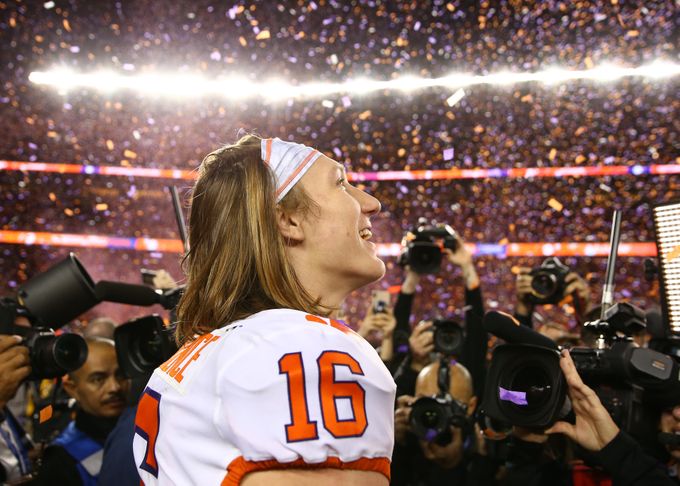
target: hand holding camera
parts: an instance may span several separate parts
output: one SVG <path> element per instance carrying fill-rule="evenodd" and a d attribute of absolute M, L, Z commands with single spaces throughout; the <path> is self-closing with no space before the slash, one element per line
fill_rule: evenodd
<path fill-rule="evenodd" d="M 391 337 L 396 325 L 396 320 L 392 314 L 387 312 L 374 313 L 371 308 L 369 312 L 359 326 L 357 333 L 366 339 L 372 332 L 379 332 L 382 338 L 386 339 Z"/>
<path fill-rule="evenodd" d="M 403 444 L 406 438 L 406 434 L 410 431 L 410 424 L 409 420 L 412 405 L 415 400 L 415 397 L 408 395 L 402 395 L 397 398 L 396 405 L 394 422 L 395 432 L 395 441 Z"/>
<path fill-rule="evenodd" d="M 406 233 L 402 241 L 404 249 L 399 258 L 399 264 L 403 266 L 407 265 L 418 274 L 435 274 L 439 271 L 444 250 L 449 249 L 456 255 L 462 242 L 450 225 L 427 225 L 422 219 L 416 228 Z"/>
<path fill-rule="evenodd" d="M 418 372 L 428 364 L 430 360 L 430 354 L 434 349 L 434 338 L 432 330 L 433 325 L 433 321 L 421 321 L 413 330 L 409 339 L 409 345 L 411 353 L 411 368 Z"/>
<path fill-rule="evenodd" d="M 29 362 L 29 349 L 25 346 L 21 346 L 21 340 L 18 336 L 4 335 L 0 335 L 0 408 L 4 407 L 8 401 L 12 399 L 22 381 L 29 375 L 31 370 Z"/>
<path fill-rule="evenodd" d="M 442 251 L 446 256 L 447 260 L 451 263 L 461 268 L 462 273 L 466 289 L 473 289 L 479 286 L 480 281 L 474 266 L 472 255 L 468 250 L 462 238 L 455 232 L 453 236 L 456 242 L 455 248 L 444 247 Z"/>
<path fill-rule="evenodd" d="M 521 316 L 530 316 L 533 312 L 534 304 L 531 298 L 533 293 L 532 286 L 532 277 L 531 273 L 532 269 L 528 267 L 520 267 L 516 278 L 515 291 L 516 295 L 515 308 L 515 314 Z"/>
<path fill-rule="evenodd" d="M 577 371 L 573 361 L 568 351 L 562 350 L 560 360 L 560 365 L 568 386 L 568 393 L 576 418 L 575 425 L 561 420 L 545 431 L 548 434 L 562 433 L 586 449 L 593 451 L 599 451 L 615 438 L 618 433 L 619 429 L 595 392 L 583 382 Z"/>

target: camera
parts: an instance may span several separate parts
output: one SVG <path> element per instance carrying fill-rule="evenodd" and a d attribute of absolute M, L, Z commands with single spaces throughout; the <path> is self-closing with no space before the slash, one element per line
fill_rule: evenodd
<path fill-rule="evenodd" d="M 450 358 L 442 357 L 439 361 L 437 381 L 438 385 L 438 392 L 435 396 L 419 398 L 413 403 L 409 417 L 409 423 L 414 434 L 420 439 L 443 446 L 449 444 L 453 439 L 450 428 L 455 427 L 461 428 L 465 436 L 469 435 L 473 426 L 473 422 L 467 413 L 467 405 L 453 398 L 449 393 L 450 379 Z"/>
<path fill-rule="evenodd" d="M 565 280 L 570 271 L 569 267 L 560 262 L 558 258 L 554 257 L 550 257 L 545 259 L 539 267 L 532 269 L 530 273 L 531 278 L 531 286 L 532 292 L 529 296 L 530 301 L 535 304 L 556 304 L 562 299 L 565 288 Z"/>
<path fill-rule="evenodd" d="M 432 225 L 420 224 L 415 228 L 407 232 L 402 241 L 403 250 L 399 258 L 399 265 L 404 266 L 409 265 L 417 274 L 436 274 L 439 270 L 442 258 L 442 248 L 447 248 L 455 252 L 458 248 L 459 243 L 455 231 L 448 225 L 442 224 Z"/>
<path fill-rule="evenodd" d="M 601 335 L 596 348 L 572 348 L 570 352 L 576 368 L 586 384 L 593 388 L 617 424 L 626 431 L 634 433 L 640 429 L 643 418 L 642 399 L 644 391 L 680 389 L 677 377 L 677 366 L 669 356 L 650 349 L 635 347 L 630 336 L 644 327 L 644 311 L 628 303 L 618 303 L 611 306 L 600 320 L 585 324 Z M 555 345 L 539 345 L 549 339 L 526 327 L 518 340 L 509 339 L 507 335 L 499 336 L 512 343 L 496 347 L 487 376 L 483 407 L 486 414 L 493 419 L 517 426 L 543 428 L 568 415 L 572 408 L 566 393 L 567 386 L 559 364 L 560 357 Z M 485 328 L 492 332 L 486 322 L 490 312 L 485 319 Z"/>
<path fill-rule="evenodd" d="M 463 347 L 464 337 L 463 327 L 457 321 L 442 319 L 433 320 L 433 335 L 434 351 L 441 353 L 446 356 L 460 356 Z"/>
<path fill-rule="evenodd" d="M 160 316 L 155 314 L 131 320 L 116 328 L 114 335 L 119 366 L 128 378 L 140 378 L 147 377 L 159 366 L 173 355 L 178 349 L 174 339 L 172 329 L 165 326 Z"/>
<path fill-rule="evenodd" d="M 452 438 L 450 426 L 466 428 L 469 422 L 467 414 L 467 406 L 454 399 L 448 393 L 438 395 L 434 397 L 420 397 L 413 404 L 409 418 L 411 428 L 415 435 L 423 440 L 444 446 L 451 442 Z"/>
<path fill-rule="evenodd" d="M 94 283 L 74 254 L 70 253 L 66 258 L 43 273 L 34 277 L 19 287 L 16 298 L 5 298 L 0 301 L 0 334 L 18 335 L 23 337 L 22 345 L 28 347 L 32 371 L 28 379 L 56 378 L 81 367 L 87 359 L 87 346 L 85 340 L 78 335 L 65 333 L 59 335 L 53 330 L 59 328 L 98 303 L 94 290 Z M 16 317 L 25 317 L 30 323 L 31 327 L 15 325 Z"/>

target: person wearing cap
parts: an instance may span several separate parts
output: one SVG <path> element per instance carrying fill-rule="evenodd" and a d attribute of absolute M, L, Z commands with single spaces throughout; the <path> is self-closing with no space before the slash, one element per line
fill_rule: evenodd
<path fill-rule="evenodd" d="M 379 201 L 349 183 L 343 166 L 312 148 L 296 143 L 247 135 L 234 144 L 215 150 L 203 159 L 193 191 L 189 224 L 189 251 L 185 257 L 186 288 L 178 307 L 177 340 L 181 350 L 155 371 L 141 397 L 135 423 L 134 454 L 143 484 L 304 485 L 319 484 L 388 485 L 394 436 L 393 414 L 395 383 L 371 344 L 334 317 L 348 293 L 381 278 L 386 271 L 372 240 L 371 219 L 381 210 Z"/>

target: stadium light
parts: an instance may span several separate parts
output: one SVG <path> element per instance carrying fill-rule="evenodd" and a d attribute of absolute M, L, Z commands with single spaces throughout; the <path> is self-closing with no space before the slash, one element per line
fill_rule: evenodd
<path fill-rule="evenodd" d="M 667 325 L 667 330 L 676 336 L 680 335 L 680 203 L 676 202 L 657 206 L 653 208 L 653 217 L 655 229 L 655 235 L 660 272 L 659 273 L 663 308 Z"/>
<path fill-rule="evenodd" d="M 680 64 L 659 60 L 650 64 L 637 67 L 625 67 L 604 65 L 587 70 L 570 70 L 554 68 L 536 72 L 501 72 L 475 76 L 467 73 L 455 73 L 439 78 L 424 78 L 408 75 L 384 81 L 364 78 L 352 79 L 342 83 L 329 83 L 317 82 L 297 85 L 276 79 L 260 82 L 255 82 L 245 77 L 221 77 L 210 79 L 197 74 L 176 73 L 122 74 L 106 71 L 79 73 L 65 69 L 56 69 L 44 72 L 36 71 L 30 73 L 29 79 L 32 83 L 54 87 L 62 92 L 78 89 L 90 89 L 107 93 L 123 90 L 133 90 L 143 95 L 177 97 L 217 96 L 228 99 L 240 99 L 258 97 L 272 101 L 283 101 L 295 98 L 315 98 L 338 94 L 366 94 L 377 91 L 390 90 L 408 93 L 416 90 L 439 87 L 455 90 L 476 85 L 504 86 L 530 82 L 537 82 L 551 85 L 580 80 L 589 80 L 597 82 L 612 82 L 625 77 L 639 77 L 653 79 L 667 78 L 680 74 Z"/>

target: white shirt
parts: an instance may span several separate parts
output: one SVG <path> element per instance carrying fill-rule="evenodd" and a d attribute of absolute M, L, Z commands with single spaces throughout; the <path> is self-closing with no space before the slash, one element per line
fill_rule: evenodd
<path fill-rule="evenodd" d="M 307 468 L 343 468 L 381 472 L 389 478 L 389 466 L 394 440 L 393 419 L 395 382 L 371 345 L 341 323 L 294 310 L 279 309 L 264 311 L 200 337 L 182 348 L 176 355 L 154 372 L 140 401 L 136 422 L 134 453 L 145 486 L 160 484 L 199 485 L 239 484 L 242 477 L 250 471 L 290 467 Z"/>

